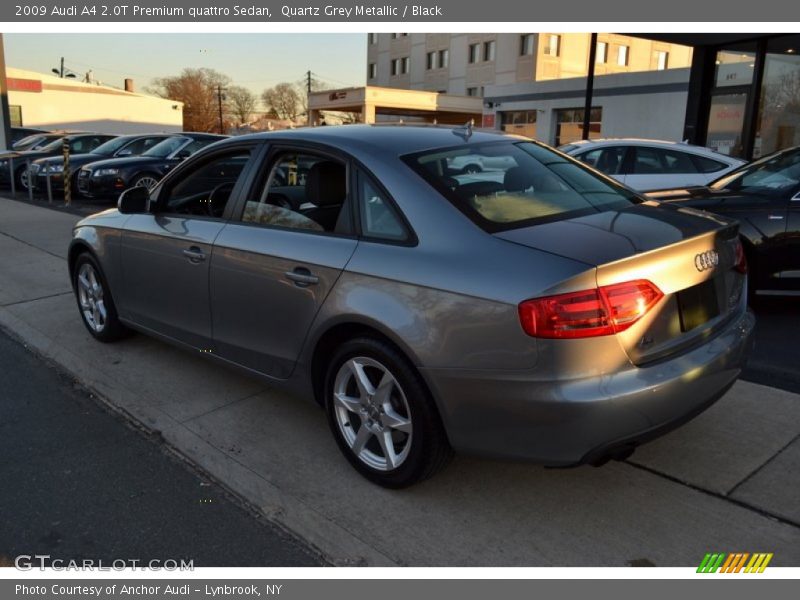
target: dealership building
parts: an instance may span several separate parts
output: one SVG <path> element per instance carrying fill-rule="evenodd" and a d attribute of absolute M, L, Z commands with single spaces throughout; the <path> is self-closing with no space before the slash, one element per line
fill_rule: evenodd
<path fill-rule="evenodd" d="M 183 131 L 183 103 L 176 101 L 134 92 L 132 79 L 125 79 L 123 89 L 100 84 L 55 76 L 11 67 L 6 67 L 6 77 L 10 125 L 54 130 L 63 129 L 118 134 Z"/>
<path fill-rule="evenodd" d="M 800 143 L 800 35 L 673 33 L 665 34 L 511 33 L 495 34 L 369 34 L 367 52 L 367 83 L 392 88 L 434 91 L 481 97 L 483 126 L 523 134 L 557 145 L 583 138 L 612 137 L 643 137 L 681 141 L 707 146 L 725 154 L 751 159 Z"/>

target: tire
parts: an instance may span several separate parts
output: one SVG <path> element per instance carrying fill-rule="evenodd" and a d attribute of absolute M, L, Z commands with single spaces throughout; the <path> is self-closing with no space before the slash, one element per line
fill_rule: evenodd
<path fill-rule="evenodd" d="M 27 176 L 26 172 L 27 170 L 27 166 L 23 166 L 16 169 L 14 174 L 15 178 L 15 183 L 18 190 L 22 189 L 27 191 Z"/>
<path fill-rule="evenodd" d="M 157 184 L 159 180 L 158 176 L 148 173 L 143 173 L 138 175 L 133 179 L 130 187 L 145 187 L 149 190 Z"/>
<path fill-rule="evenodd" d="M 131 332 L 119 320 L 107 282 L 95 258 L 87 251 L 78 256 L 73 267 L 72 278 L 73 287 L 82 322 L 92 336 L 99 341 L 106 343 L 113 342 L 128 336 Z"/>
<path fill-rule="evenodd" d="M 387 488 L 403 488 L 428 478 L 444 467 L 453 455 L 435 406 L 423 381 L 409 361 L 391 345 L 374 338 L 363 337 L 347 341 L 337 349 L 329 363 L 324 382 L 326 412 L 331 430 L 339 448 L 350 463 L 361 475 L 374 483 Z"/>

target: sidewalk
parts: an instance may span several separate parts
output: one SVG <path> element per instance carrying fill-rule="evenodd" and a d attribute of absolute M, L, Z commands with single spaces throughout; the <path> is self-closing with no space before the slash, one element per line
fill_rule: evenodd
<path fill-rule="evenodd" d="M 800 395 L 741 381 L 715 406 L 683 428 L 639 450 L 628 462 L 564 470 L 459 457 L 439 477 L 408 490 L 396 492 L 376 488 L 357 475 L 340 455 L 328 431 L 323 412 L 311 404 L 293 398 L 187 352 L 139 335 L 113 346 L 94 342 L 81 324 L 70 288 L 64 258 L 75 216 L 0 198 L 0 325 L 94 390 L 110 405 L 161 435 L 169 444 L 229 488 L 322 551 L 333 563 L 362 565 L 621 566 L 644 560 L 661 567 L 695 565 L 707 551 L 774 551 L 774 566 L 800 565 Z"/>

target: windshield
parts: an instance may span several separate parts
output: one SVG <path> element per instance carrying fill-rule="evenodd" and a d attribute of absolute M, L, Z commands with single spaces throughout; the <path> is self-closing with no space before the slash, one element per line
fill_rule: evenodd
<path fill-rule="evenodd" d="M 800 147 L 787 151 L 783 151 L 770 155 L 752 163 L 711 183 L 710 188 L 717 190 L 727 190 L 779 196 L 800 186 Z"/>
<path fill-rule="evenodd" d="M 168 138 L 154 146 L 142 155 L 145 156 L 161 158 L 165 158 L 167 157 L 180 148 L 188 141 L 188 138 L 182 137 L 175 137 L 171 138 Z"/>
<path fill-rule="evenodd" d="M 575 161 L 535 143 L 510 141 L 462 146 L 425 152 L 403 157 L 406 163 L 460 210 L 485 230 L 493 232 L 623 208 L 642 201 L 635 193 L 609 179 L 601 177 Z"/>
<path fill-rule="evenodd" d="M 94 150 L 90 151 L 95 154 L 108 155 L 113 155 L 118 150 L 127 144 L 130 143 L 133 138 L 125 137 L 116 137 L 98 146 Z"/>
<path fill-rule="evenodd" d="M 63 142 L 65 138 L 59 138 L 43 146 L 36 148 L 46 152 L 52 152 L 60 150 L 62 147 Z"/>

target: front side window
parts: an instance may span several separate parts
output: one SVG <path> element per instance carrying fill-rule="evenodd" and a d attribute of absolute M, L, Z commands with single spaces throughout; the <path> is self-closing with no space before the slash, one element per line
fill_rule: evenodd
<path fill-rule="evenodd" d="M 347 233 L 351 232 L 350 221 L 344 208 L 347 198 L 347 169 L 345 164 L 326 157 L 306 153 L 284 152 L 272 161 L 260 197 L 246 202 L 241 221 L 261 225 L 314 232 Z"/>
<path fill-rule="evenodd" d="M 172 214 L 182 214 L 220 218 L 223 214 L 232 192 L 250 157 L 250 150 L 237 149 L 223 154 L 217 155 L 203 162 L 181 177 L 178 182 L 165 190 L 159 200 L 159 204 L 165 212 Z"/>
<path fill-rule="evenodd" d="M 639 202 L 640 198 L 632 191 L 597 175 L 578 163 L 540 145 L 530 142 L 498 142 L 439 149 L 406 156 L 402 159 L 435 189 L 484 230 L 494 232 L 623 208 Z M 483 164 L 481 170 L 469 170 L 458 168 L 463 164 Z"/>
<path fill-rule="evenodd" d="M 143 154 L 146 156 L 161 158 L 165 158 L 178 150 L 185 145 L 186 145 L 189 139 L 181 136 L 168 138 L 153 146 L 151 149 Z"/>
<path fill-rule="evenodd" d="M 609 175 L 613 175 L 620 174 L 624 160 L 626 149 L 623 147 L 611 147 L 609 148 L 598 148 L 584 153 L 577 156 L 581 161 L 592 166 L 603 173 Z"/>
<path fill-rule="evenodd" d="M 165 138 L 159 137 L 147 137 L 135 140 L 122 148 L 118 154 L 118 156 L 136 156 L 142 154 L 162 141 Z"/>

